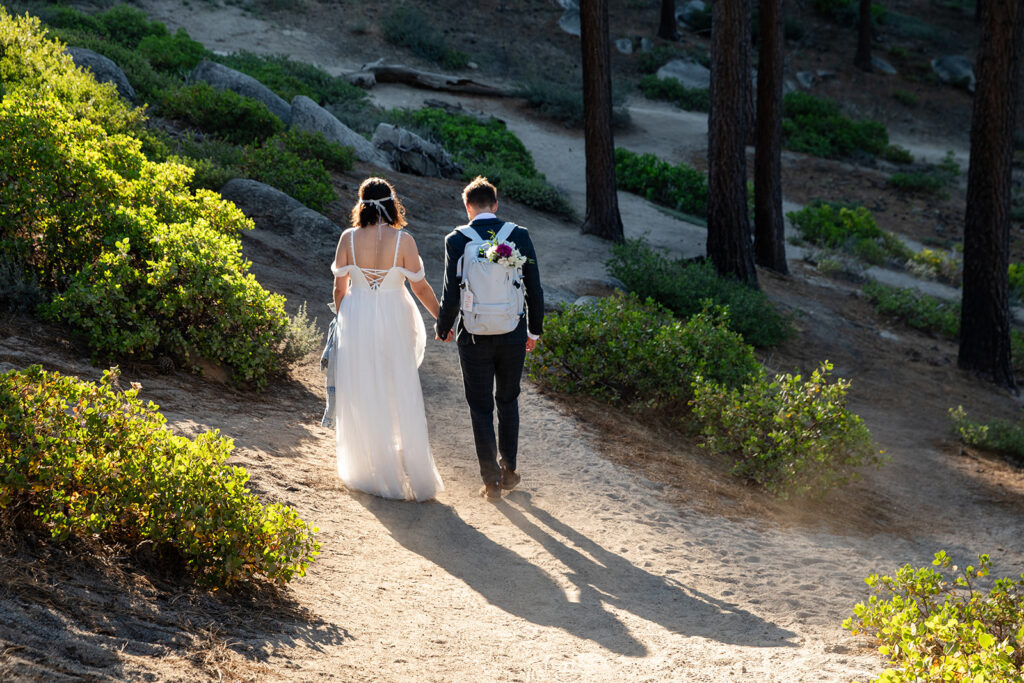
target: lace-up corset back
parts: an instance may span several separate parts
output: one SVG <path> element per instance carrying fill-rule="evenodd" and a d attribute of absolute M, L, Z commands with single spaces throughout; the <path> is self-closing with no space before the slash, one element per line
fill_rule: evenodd
<path fill-rule="evenodd" d="M 372 268 L 359 266 L 356 256 L 355 244 L 354 241 L 355 231 L 350 232 L 350 243 L 352 263 L 358 271 L 362 273 L 364 279 L 369 289 L 374 291 L 379 290 L 390 273 L 396 269 L 399 250 L 402 234 L 400 231 L 396 231 L 395 245 L 392 263 L 390 268 Z"/>

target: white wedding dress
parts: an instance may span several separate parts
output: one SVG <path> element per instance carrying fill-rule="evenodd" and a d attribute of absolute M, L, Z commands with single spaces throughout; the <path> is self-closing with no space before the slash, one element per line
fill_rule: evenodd
<path fill-rule="evenodd" d="M 339 307 L 337 333 L 336 394 L 337 465 L 340 477 L 348 487 L 388 498 L 422 501 L 434 498 L 444 488 L 430 450 L 418 367 L 423 359 L 426 337 L 423 319 L 405 283 L 406 278 L 415 282 L 424 278 L 422 259 L 417 273 L 396 265 L 402 232 L 398 230 L 392 267 L 388 269 L 360 268 L 356 263 L 353 230 L 349 242 L 352 265 L 340 267 L 332 263 L 334 276 L 350 276 L 350 288 Z"/>

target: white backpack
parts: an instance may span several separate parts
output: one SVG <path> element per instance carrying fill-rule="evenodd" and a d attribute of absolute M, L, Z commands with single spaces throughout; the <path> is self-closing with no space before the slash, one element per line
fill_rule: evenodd
<path fill-rule="evenodd" d="M 495 335 L 508 333 L 516 329 L 524 311 L 524 293 L 521 270 L 492 262 L 479 253 L 487 243 L 473 228 L 467 225 L 457 230 L 470 239 L 458 264 L 458 274 L 461 278 L 460 309 L 465 330 L 474 335 Z M 496 242 L 506 241 L 516 226 L 506 221 L 496 236 Z"/>

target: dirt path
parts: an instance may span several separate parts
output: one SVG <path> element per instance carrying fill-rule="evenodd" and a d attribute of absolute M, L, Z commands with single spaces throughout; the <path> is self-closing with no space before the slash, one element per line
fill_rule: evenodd
<path fill-rule="evenodd" d="M 312 357 L 267 396 L 252 398 L 183 375 L 145 377 L 143 398 L 156 400 L 175 428 L 187 434 L 217 427 L 238 443 L 236 460 L 251 471 L 254 486 L 267 500 L 285 500 L 319 528 L 323 552 L 306 577 L 295 581 L 289 591 L 306 615 L 303 619 L 250 615 L 242 608 L 218 628 L 213 664 L 182 656 L 169 639 L 162 654 L 146 655 L 140 635 L 125 636 L 127 655 L 87 670 L 97 678 L 128 679 L 151 673 L 163 681 L 228 675 L 242 680 L 435 681 L 845 681 L 868 678 L 882 667 L 880 659 L 839 627 L 855 602 L 866 597 L 862 577 L 906 563 L 925 564 L 939 548 L 963 558 L 990 551 L 1001 572 L 1024 570 L 1024 517 L 1016 503 L 1024 487 L 1020 477 L 999 497 L 969 460 L 953 460 L 928 444 L 936 431 L 899 419 L 900 390 L 892 401 L 857 406 L 894 463 L 881 473 L 869 473 L 867 486 L 888 504 L 887 513 L 915 520 L 909 533 L 840 532 L 731 517 L 726 499 L 717 515 L 665 501 L 662 487 L 601 455 L 610 446 L 528 385 L 522 398 L 522 487 L 495 506 L 474 497 L 478 476 L 454 346 L 430 343 L 421 373 L 431 431 L 431 445 L 447 488 L 435 503 L 421 504 L 390 502 L 344 490 L 334 471 L 334 434 L 319 427 L 321 375 Z M 576 228 L 508 202 L 507 211 L 532 229 L 547 286 L 573 291 L 602 274 L 607 244 L 579 235 Z M 327 300 L 331 279 L 321 256 L 258 232 L 246 239 L 246 254 L 263 284 L 288 295 L 290 307 Z M 441 236 L 458 216 L 458 184 L 399 177 L 431 283 L 439 287 Z M 533 151 L 539 167 L 582 207 L 580 137 L 505 109 L 499 113 Z M 649 231 L 651 242 L 690 255 L 703 251 L 702 230 L 674 220 L 631 195 L 619 194 L 628 235 Z M 677 149 L 665 150 L 659 132 L 670 112 L 653 107 L 633 115 L 639 129 L 619 141 L 638 150 L 683 158 L 702 136 L 696 121 Z M 96 374 L 80 362 L 60 361 L 13 337 L 0 342 L 0 360 L 19 366 L 38 360 L 67 363 L 72 371 Z M 167 9 L 161 19 L 200 38 L 213 16 Z M 236 24 L 237 32 L 212 46 L 227 49 L 254 44 L 270 35 L 264 26 Z M 302 57 L 319 43 L 286 34 L 274 48 Z M 390 105 L 423 96 L 396 88 L 377 88 L 373 95 Z M 808 316 L 823 329 L 846 329 L 833 312 L 808 308 Z M 75 643 L 95 638 L 88 625 L 66 628 Z"/>

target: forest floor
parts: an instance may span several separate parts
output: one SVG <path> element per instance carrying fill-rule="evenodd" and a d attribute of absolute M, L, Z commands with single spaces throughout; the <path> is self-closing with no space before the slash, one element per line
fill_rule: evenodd
<path fill-rule="evenodd" d="M 447 488 L 434 503 L 391 502 L 345 490 L 335 472 L 334 432 L 320 427 L 323 378 L 316 353 L 263 394 L 242 393 L 214 381 L 144 366 L 123 368 L 124 380 L 142 383 L 142 399 L 155 401 L 176 432 L 192 435 L 214 428 L 236 440 L 234 462 L 249 469 L 252 487 L 264 500 L 287 502 L 318 529 L 323 552 L 306 575 L 281 590 L 257 589 L 241 594 L 209 594 L 159 570 L 89 546 L 58 547 L 41 539 L 0 539 L 0 677 L 18 680 L 661 681 L 846 681 L 873 677 L 885 664 L 866 642 L 839 627 L 868 592 L 862 578 L 909 563 L 923 566 L 941 548 L 962 562 L 990 552 L 998 575 L 1024 572 L 1024 472 L 998 459 L 963 450 L 950 437 L 946 410 L 961 404 L 974 416 L 1012 418 L 1020 414 L 1020 401 L 956 370 L 954 343 L 918 333 L 878 317 L 852 284 L 829 280 L 795 257 L 790 278 L 761 272 L 761 285 L 798 328 L 794 338 L 761 359 L 774 371 L 808 371 L 827 358 L 852 384 L 850 402 L 892 461 L 820 502 L 779 502 L 729 478 L 722 463 L 690 441 L 589 401 L 545 395 L 526 382 L 521 402 L 521 486 L 496 505 L 477 498 L 478 476 L 455 346 L 429 343 L 421 372 L 433 453 Z M 363 30 L 347 43 L 336 29 L 370 19 L 301 15 L 291 24 L 196 0 L 190 6 L 149 0 L 140 4 L 155 17 L 218 49 L 264 48 L 342 72 L 388 53 Z M 941 222 L 954 238 L 963 199 L 944 205 L 900 197 L 884 187 L 885 170 L 785 154 L 786 201 L 862 196 L 887 207 L 884 227 L 918 239 Z M 546 290 L 559 299 L 603 292 L 608 244 L 578 232 L 578 226 L 506 201 L 500 213 L 531 229 Z M 295 241 L 257 230 L 244 236 L 245 253 L 262 285 L 287 297 L 290 312 L 306 301 L 324 326 L 332 281 L 324 256 Z M 533 153 L 539 169 L 583 209 L 582 135 L 538 118 L 515 101 L 443 96 L 502 117 Z M 405 202 L 430 282 L 439 290 L 443 235 L 460 220 L 459 182 L 390 174 Z M 706 145 L 706 118 L 639 99 L 630 103 L 633 126 L 616 137 L 617 145 L 671 159 L 698 161 Z M 36 363 L 85 378 L 101 373 L 59 330 L 19 316 L 0 319 L 0 370 Z M 704 232 L 627 193 L 618 194 L 626 231 L 676 255 L 702 254 Z M 361 165 L 334 180 L 341 199 L 326 212 L 341 225 L 359 181 L 376 169 Z M 904 136 L 922 150 L 966 149 L 965 133 L 928 129 Z M 411 106 L 438 94 L 380 85 L 370 93 L 383 106 Z M 374 3 L 346 3 L 338 11 L 373 12 Z"/>

